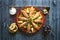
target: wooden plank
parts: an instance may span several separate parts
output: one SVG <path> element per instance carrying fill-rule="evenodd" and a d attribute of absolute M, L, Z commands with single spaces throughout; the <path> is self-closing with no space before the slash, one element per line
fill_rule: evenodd
<path fill-rule="evenodd" d="M 59 32 L 60 28 L 60 11 L 59 11 L 60 9 L 59 5 L 60 7 L 60 0 L 57 0 L 57 40 L 60 40 L 60 30 Z"/>
<path fill-rule="evenodd" d="M 31 0 L 15 0 L 15 6 L 19 7 L 31 5 Z"/>
<path fill-rule="evenodd" d="M 42 0 L 43 2 L 42 1 L 43 6 L 50 7 L 50 2 L 52 1 L 48 0 Z"/>
<path fill-rule="evenodd" d="M 42 6 L 42 0 L 15 0 L 15 6 L 22 6 L 20 7 L 25 6 Z"/>
<path fill-rule="evenodd" d="M 54 6 L 52 3 L 51 6 L 51 12 L 53 13 L 50 13 L 50 20 L 49 18 L 51 27 L 52 31 L 52 34 L 54 34 L 53 37 L 54 40 L 57 40 L 57 17 L 56 19 L 57 15 L 56 17 L 57 13 L 57 8 L 56 7 L 58 6 Z M 51 36 L 50 40 L 52 38 Z"/>
<path fill-rule="evenodd" d="M 51 27 L 50 39 L 50 40 L 54 40 L 54 34 L 53 36 L 54 32 L 53 29 L 54 31 L 53 22 L 53 9 L 52 0 L 50 0 L 50 7 L 49 18 L 49 24 Z"/>
<path fill-rule="evenodd" d="M 1 27 L 2 23 L 2 0 L 0 0 L 0 4 L 1 2 L 0 7 L 0 40 L 2 39 L 2 25 Z"/>
<path fill-rule="evenodd" d="M 23 6 L 23 1 L 21 0 L 15 0 L 15 5 L 18 6 Z"/>
<path fill-rule="evenodd" d="M 0 8 L 0 40 L 1 40 L 1 6 Z"/>
<path fill-rule="evenodd" d="M 0 40 L 1 40 L 1 23 L 0 23 Z M 1 20 L 0 21 L 1 22 Z M 1 19 L 1 18 L 0 18 Z"/>
<path fill-rule="evenodd" d="M 3 25 L 2 23 L 2 33 L 3 39 L 1 40 L 14 40 L 14 38 L 15 40 L 14 35 L 10 34 L 9 31 L 8 26 L 9 28 L 9 26 L 12 22 L 11 17 L 10 19 L 9 8 L 6 6 L 5 5 L 2 9 L 3 11 L 2 16 L 3 14 L 2 19 L 3 17 L 2 21 Z M 5 34 L 6 34 L 6 35 L 5 36 Z"/>
<path fill-rule="evenodd" d="M 42 6 L 42 0 L 35 0 L 35 4 L 34 2 L 33 2 L 35 6 Z M 33 1 L 34 1 L 34 0 L 33 0 Z"/>
<path fill-rule="evenodd" d="M 55 22 L 53 24 L 54 30 L 53 30 L 55 35 L 54 36 L 54 40 L 57 40 L 57 26 L 58 28 L 57 23 L 57 4 L 55 7 L 53 4 L 53 13 L 55 14 L 52 14 L 53 18 L 53 22 Z M 53 0 L 55 1 L 57 0 Z"/>
<path fill-rule="evenodd" d="M 2 40 L 13 40 L 14 36 L 13 38 L 11 34 L 10 36 L 8 29 L 9 25 L 9 12 L 8 8 L 9 10 L 8 6 L 3 3 L 2 4 Z M 7 3 L 9 2 L 7 1 L 6 1 L 2 0 Z M 10 0 L 10 2 L 11 2 L 11 1 Z"/>

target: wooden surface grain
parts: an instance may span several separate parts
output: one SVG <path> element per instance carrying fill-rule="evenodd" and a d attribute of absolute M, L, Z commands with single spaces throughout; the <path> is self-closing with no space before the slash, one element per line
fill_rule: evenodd
<path fill-rule="evenodd" d="M 0 0 L 0 40 L 56 40 L 60 40 L 60 26 L 59 28 L 60 24 L 60 0 L 55 0 L 53 1 L 57 1 L 55 2 L 56 4 L 55 6 L 53 2 L 52 3 L 53 0 Z M 48 17 L 47 20 L 47 25 L 48 23 L 51 27 L 51 32 L 44 38 L 46 39 L 44 39 L 42 33 L 41 35 L 41 31 L 38 32 L 34 35 L 26 35 L 22 33 L 20 32 L 22 31 L 18 31 L 18 32 L 14 34 L 10 34 L 8 30 L 9 25 L 12 23 L 11 16 L 10 18 L 9 11 L 9 6 L 18 6 L 16 7 L 28 6 L 28 5 L 40 7 L 43 6 L 50 7 L 49 16 L 46 17 Z"/>

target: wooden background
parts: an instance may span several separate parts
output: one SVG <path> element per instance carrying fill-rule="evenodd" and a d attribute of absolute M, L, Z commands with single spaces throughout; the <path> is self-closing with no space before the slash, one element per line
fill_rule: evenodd
<path fill-rule="evenodd" d="M 0 40 L 60 40 L 60 27 L 59 26 L 60 26 L 60 0 L 0 0 Z M 20 31 L 13 35 L 12 34 L 9 34 L 9 32 L 8 32 L 8 28 L 12 21 L 11 21 L 10 15 L 9 15 L 9 6 L 13 5 L 13 6 L 22 7 L 22 6 L 28 6 L 28 5 L 37 6 L 37 7 L 46 6 L 46 7 L 50 7 L 50 11 L 49 11 L 49 19 L 48 20 L 49 20 L 49 24 L 51 26 L 51 32 L 45 37 L 46 39 L 43 38 L 43 35 L 40 34 L 40 32 L 37 32 L 38 33 L 32 36 L 32 35 L 31 36 L 25 35 L 23 33 L 20 33 Z M 55 4 L 53 2 L 55 2 Z M 55 4 L 56 4 L 56 5 Z"/>

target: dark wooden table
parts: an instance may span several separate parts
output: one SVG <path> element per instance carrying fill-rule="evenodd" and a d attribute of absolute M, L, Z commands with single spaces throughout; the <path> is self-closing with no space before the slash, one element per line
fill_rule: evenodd
<path fill-rule="evenodd" d="M 56 40 L 60 40 L 60 26 L 59 28 L 60 24 L 60 0 L 54 0 L 54 3 L 53 0 L 0 0 L 0 40 Z M 15 34 L 13 34 L 13 35 L 8 32 L 8 28 L 9 26 L 12 22 L 11 18 L 9 14 L 9 6 L 18 6 L 16 7 L 28 6 L 29 5 L 40 7 L 43 6 L 50 7 L 49 16 L 48 17 L 50 18 L 47 18 L 48 22 L 46 23 L 49 24 L 51 27 L 51 32 L 44 38 L 46 39 L 44 39 L 42 33 L 41 35 L 41 31 L 38 32 L 34 35 L 26 35 L 22 33 L 19 31 Z"/>

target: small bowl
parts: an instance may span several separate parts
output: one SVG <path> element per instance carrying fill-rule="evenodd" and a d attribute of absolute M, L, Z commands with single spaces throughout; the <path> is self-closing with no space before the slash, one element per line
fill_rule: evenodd
<path fill-rule="evenodd" d="M 13 7 L 9 9 L 10 16 L 11 15 L 15 15 L 16 13 L 16 8 Z"/>

